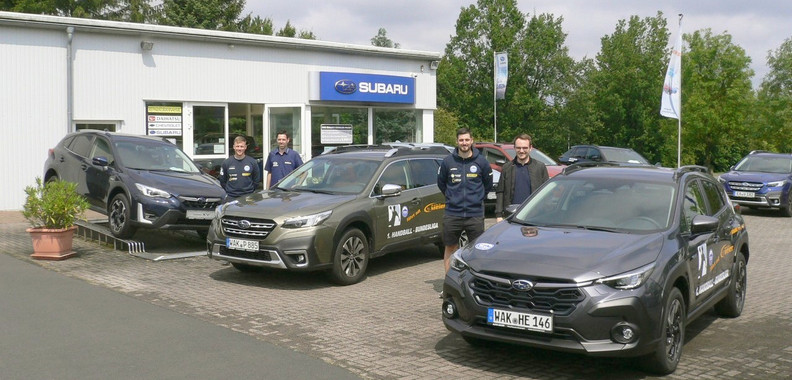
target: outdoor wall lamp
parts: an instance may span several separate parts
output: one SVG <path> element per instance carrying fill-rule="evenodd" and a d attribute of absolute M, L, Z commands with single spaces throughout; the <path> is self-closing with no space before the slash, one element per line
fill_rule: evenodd
<path fill-rule="evenodd" d="M 438 61 L 431 61 L 429 65 L 429 68 L 432 70 L 437 70 L 438 67 L 440 62 Z"/>
<path fill-rule="evenodd" d="M 150 51 L 153 49 L 154 43 L 155 42 L 149 41 L 145 41 L 145 40 L 140 42 L 140 46 L 143 51 Z"/>

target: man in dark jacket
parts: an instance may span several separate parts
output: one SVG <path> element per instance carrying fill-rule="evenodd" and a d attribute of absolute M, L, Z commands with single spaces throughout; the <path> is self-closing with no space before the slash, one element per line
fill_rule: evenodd
<path fill-rule="evenodd" d="M 254 192 L 262 183 L 261 174 L 256 159 L 246 155 L 247 145 L 247 139 L 243 136 L 237 136 L 234 141 L 234 154 L 228 158 L 222 163 L 219 178 L 220 183 L 227 193 L 226 202 Z"/>
<path fill-rule="evenodd" d="M 460 127 L 457 131 L 457 147 L 451 155 L 445 157 L 439 168 L 437 182 L 439 188 L 446 198 L 445 212 L 443 222 L 444 261 L 446 273 L 448 271 L 451 256 L 458 248 L 459 239 L 462 233 L 466 231 L 468 239 L 472 242 L 484 232 L 484 197 L 491 190 L 493 183 L 491 166 L 484 156 L 473 146 L 474 142 L 469 129 Z"/>
<path fill-rule="evenodd" d="M 547 169 L 544 163 L 530 158 L 530 152 L 532 148 L 532 140 L 529 135 L 524 133 L 517 136 L 514 141 L 514 148 L 516 152 L 516 157 L 511 161 L 503 165 L 500 178 L 498 184 L 495 212 L 498 223 L 503 219 L 503 210 L 508 206 L 512 204 L 520 204 L 526 199 L 537 189 L 549 179 Z"/>

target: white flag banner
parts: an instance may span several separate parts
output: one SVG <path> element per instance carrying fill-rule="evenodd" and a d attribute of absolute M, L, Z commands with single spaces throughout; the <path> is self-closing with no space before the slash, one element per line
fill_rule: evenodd
<path fill-rule="evenodd" d="M 508 62 L 507 53 L 497 53 L 495 57 L 496 83 L 496 99 L 505 99 L 505 94 L 507 82 L 508 74 Z"/>
<path fill-rule="evenodd" d="M 681 119 L 681 78 L 682 74 L 681 67 L 682 45 L 682 33 L 680 24 L 678 36 L 672 51 L 664 82 L 661 103 L 660 114 L 665 117 Z"/>

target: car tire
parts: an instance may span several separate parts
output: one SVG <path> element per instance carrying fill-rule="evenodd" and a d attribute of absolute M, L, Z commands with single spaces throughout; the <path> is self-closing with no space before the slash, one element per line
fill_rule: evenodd
<path fill-rule="evenodd" d="M 740 316 L 744 305 L 747 288 L 747 272 L 745 259 L 742 253 L 738 251 L 735 263 L 732 265 L 732 276 L 726 297 L 720 301 L 715 306 L 715 310 L 718 315 L 722 317 L 733 318 Z"/>
<path fill-rule="evenodd" d="M 343 233 L 336 247 L 333 258 L 333 265 L 330 274 L 333 281 L 340 285 L 350 285 L 361 281 L 365 275 L 369 258 L 369 247 L 367 238 L 358 228 L 350 228 Z"/>
<path fill-rule="evenodd" d="M 684 300 L 679 289 L 675 287 L 669 293 L 663 309 L 660 328 L 661 338 L 655 352 L 644 357 L 641 364 L 645 370 L 657 374 L 666 375 L 674 372 L 680 360 L 683 349 L 686 320 L 686 309 Z"/>
<path fill-rule="evenodd" d="M 120 192 L 113 197 L 108 208 L 108 220 L 110 229 L 113 236 L 122 239 L 126 239 L 132 237 L 136 231 L 136 228 L 132 226 L 131 219 L 131 214 L 130 203 L 126 195 Z"/>
<path fill-rule="evenodd" d="M 236 269 L 242 272 L 252 273 L 256 272 L 260 272 L 262 268 L 260 267 L 255 266 L 246 264 L 236 263 L 231 263 L 232 266 Z"/>
<path fill-rule="evenodd" d="M 788 201 L 784 206 L 780 208 L 780 214 L 785 217 L 792 217 L 792 194 L 790 194 Z"/>

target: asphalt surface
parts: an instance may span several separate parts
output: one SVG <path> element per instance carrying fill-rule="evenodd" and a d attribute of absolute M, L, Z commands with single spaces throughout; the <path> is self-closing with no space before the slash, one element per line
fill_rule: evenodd
<path fill-rule="evenodd" d="M 293 273 L 270 271 L 243 273 L 204 256 L 154 262 L 79 239 L 74 242 L 78 256 L 61 262 L 35 261 L 28 258 L 32 250 L 24 225 L 0 215 L 0 275 L 0 378 L 122 378 L 233 378 L 337 378 L 336 373 L 374 379 L 496 378 L 501 379 L 635 379 L 654 378 L 638 370 L 632 360 L 595 358 L 498 344 L 474 348 L 443 327 L 437 295 L 442 283 L 443 265 L 435 248 L 429 245 L 371 260 L 368 277 L 361 283 L 345 287 L 333 286 L 322 273 Z M 670 379 L 792 379 L 792 285 L 790 247 L 792 240 L 792 218 L 781 218 L 776 212 L 745 210 L 751 246 L 746 306 L 741 317 L 723 320 L 710 311 L 688 326 L 682 361 Z M 285 374 L 277 371 L 295 367 L 308 370 L 306 363 L 319 363 L 319 374 Z M 150 233 L 137 239 L 169 240 L 171 235 Z M 298 357 L 290 360 L 266 352 L 270 350 Z M 56 317 L 61 310 L 76 313 L 70 317 Z M 55 288 L 43 285 L 51 281 Z"/>

